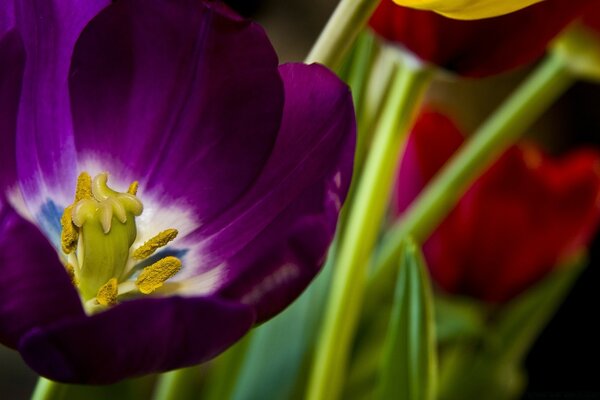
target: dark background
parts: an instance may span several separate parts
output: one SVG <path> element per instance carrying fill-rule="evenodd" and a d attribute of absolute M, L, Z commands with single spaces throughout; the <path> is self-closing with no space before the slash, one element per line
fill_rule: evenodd
<path fill-rule="evenodd" d="M 600 238 L 598 233 L 590 249 L 590 263 L 557 313 L 531 351 L 526 364 L 529 375 L 528 393 L 561 392 L 595 392 L 597 396 L 592 398 L 600 398 L 599 366 L 600 354 L 600 326 L 598 319 L 599 314 L 598 310 L 600 290 Z M 600 150 L 600 87 L 593 84 L 578 83 L 557 104 L 553 111 L 565 113 L 567 122 L 563 132 L 564 148 L 591 145 Z"/>

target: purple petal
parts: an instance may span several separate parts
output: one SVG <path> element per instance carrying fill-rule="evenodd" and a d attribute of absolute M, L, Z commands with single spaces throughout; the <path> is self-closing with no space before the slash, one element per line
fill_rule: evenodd
<path fill-rule="evenodd" d="M 65 318 L 84 315 L 79 298 L 55 251 L 37 228 L 22 218 L 8 205 L 0 199 L 0 342 L 11 347 L 16 347 L 21 336 L 31 330 Z"/>
<path fill-rule="evenodd" d="M 14 0 L 3 0 L 2 5 L 0 8 L 0 41 L 4 34 L 13 28 L 15 23 L 14 6 Z M 0 59 L 5 60 L 1 58 Z"/>
<path fill-rule="evenodd" d="M 0 78 L 0 141 L 2 144 L 0 147 L 0 199 L 4 196 L 8 187 L 16 184 L 16 167 L 15 152 L 16 148 L 15 141 L 17 112 L 25 58 L 21 39 L 15 29 L 4 34 L 0 33 Z M 2 28 L 2 22 L 0 19 L 0 31 Z"/>
<path fill-rule="evenodd" d="M 272 315 L 290 303 L 316 274 L 323 262 L 334 233 L 339 212 L 348 190 L 352 172 L 355 138 L 355 120 L 351 96 L 347 86 L 325 68 L 317 65 L 290 64 L 279 68 L 285 85 L 286 100 L 282 125 L 273 154 L 258 181 L 236 204 L 218 219 L 200 229 L 196 234 L 201 237 L 205 257 L 209 265 L 225 264 L 225 283 L 219 292 L 227 297 L 244 301 L 256 307 L 260 321 Z"/>
<path fill-rule="evenodd" d="M 283 104 L 283 88 L 277 67 L 277 57 L 264 32 L 260 27 L 238 17 L 218 3 L 195 0 L 124 0 L 115 3 L 94 20 L 83 34 L 76 48 L 70 81 L 77 148 L 83 155 L 83 159 L 93 158 L 100 167 L 128 181 L 135 179 L 140 181 L 141 192 L 166 198 L 165 203 L 184 202 L 194 209 L 198 219 L 207 220 L 224 209 L 249 187 L 263 167 L 273 147 L 280 123 Z"/>
<path fill-rule="evenodd" d="M 74 189 L 76 173 L 69 97 L 67 81 L 72 52 L 77 38 L 87 22 L 111 1 L 109 0 L 20 0 L 16 3 L 17 28 L 22 36 L 27 56 L 18 121 L 17 155 L 19 176 L 25 196 L 30 204 L 35 207 L 35 202 L 44 201 L 48 194 L 70 198 Z"/>
<path fill-rule="evenodd" d="M 211 298 L 192 298 L 171 297 L 160 299 L 148 299 L 126 302 L 108 311 L 89 317 L 75 319 L 58 323 L 50 327 L 33 331 L 20 342 L 19 351 L 26 362 L 40 374 L 54 380 L 65 382 L 99 384 L 111 383 L 129 377 L 183 367 L 203 362 L 217 355 L 235 342 L 250 328 L 254 321 L 253 311 L 248 307 Z"/>

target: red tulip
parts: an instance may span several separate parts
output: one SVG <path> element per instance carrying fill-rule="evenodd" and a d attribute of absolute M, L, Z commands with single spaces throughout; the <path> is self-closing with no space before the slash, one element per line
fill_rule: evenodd
<path fill-rule="evenodd" d="M 424 251 L 433 279 L 440 288 L 448 292 L 470 296 L 489 302 L 504 302 L 517 295 L 550 272 L 560 260 L 589 243 L 600 219 L 600 154 L 590 149 L 575 151 L 559 159 L 551 158 L 531 144 L 511 147 L 466 193 L 455 208 L 424 245 Z M 421 189 L 459 146 L 463 140 L 461 133 L 451 120 L 439 114 L 429 112 L 422 114 L 411 134 L 400 170 L 396 205 L 399 211 L 404 210 Z"/>

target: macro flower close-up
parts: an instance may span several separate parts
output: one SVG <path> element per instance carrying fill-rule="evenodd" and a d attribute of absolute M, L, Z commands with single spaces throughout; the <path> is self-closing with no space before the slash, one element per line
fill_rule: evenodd
<path fill-rule="evenodd" d="M 0 240 L 0 336 L 2 343 L 16 349 L 33 369 L 52 380 L 81 383 L 109 383 L 129 377 L 183 367 L 210 359 L 237 341 L 250 327 L 278 313 L 306 287 L 322 266 L 351 177 L 355 126 L 349 89 L 322 66 L 297 64 L 278 65 L 277 57 L 262 29 L 217 2 L 193 0 L 46 1 L 17 1 L 2 10 L 0 52 L 1 155 Z"/>
<path fill-rule="evenodd" d="M 459 400 L 595 397 L 598 393 L 595 365 L 600 358 L 599 331 L 594 316 L 600 266 L 600 7 L 596 0 L 0 0 L 0 400 Z"/>

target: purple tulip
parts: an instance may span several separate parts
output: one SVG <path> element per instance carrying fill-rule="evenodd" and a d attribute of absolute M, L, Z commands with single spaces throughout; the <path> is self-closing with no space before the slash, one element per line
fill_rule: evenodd
<path fill-rule="evenodd" d="M 230 346 L 255 325 L 276 314 L 297 297 L 318 272 L 324 260 L 351 177 L 355 135 L 354 113 L 349 89 L 329 71 L 318 65 L 289 64 L 281 66 L 263 30 L 216 2 L 188 0 L 4 0 L 0 14 L 0 342 L 19 351 L 26 362 L 40 374 L 56 381 L 103 384 L 134 376 L 188 366 L 209 360 Z"/>

